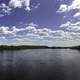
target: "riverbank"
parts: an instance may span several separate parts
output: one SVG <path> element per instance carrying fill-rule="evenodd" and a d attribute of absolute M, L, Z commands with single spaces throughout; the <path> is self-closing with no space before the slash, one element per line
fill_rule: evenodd
<path fill-rule="evenodd" d="M 30 45 L 32 46 L 28 45 L 16 46 L 12 46 L 4 45 L 0 45 L 0 50 L 15 50 L 28 49 L 48 49 L 50 47 L 44 46 L 36 46 Z"/>
<path fill-rule="evenodd" d="M 67 47 L 54 47 L 56 46 L 52 47 L 44 46 L 39 46 L 27 45 L 15 46 L 2 45 L 0 45 L 0 50 L 15 50 L 28 49 L 76 49 L 80 50 L 80 46 Z"/>

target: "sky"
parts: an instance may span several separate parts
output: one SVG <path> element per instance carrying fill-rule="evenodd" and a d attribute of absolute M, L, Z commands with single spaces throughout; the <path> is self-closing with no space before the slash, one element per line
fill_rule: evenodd
<path fill-rule="evenodd" d="M 0 45 L 39 45 L 56 46 L 73 46 L 80 45 L 80 0 L 0 0 Z"/>

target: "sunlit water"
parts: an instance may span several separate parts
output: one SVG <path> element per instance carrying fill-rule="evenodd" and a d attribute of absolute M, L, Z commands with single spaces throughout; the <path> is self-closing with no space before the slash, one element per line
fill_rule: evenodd
<path fill-rule="evenodd" d="M 80 80 L 80 52 L 76 50 L 64 49 L 34 49 L 30 50 L 23 50 L 17 51 L 19 50 L 15 51 L 1 51 L 0 54 L 0 80 Z"/>

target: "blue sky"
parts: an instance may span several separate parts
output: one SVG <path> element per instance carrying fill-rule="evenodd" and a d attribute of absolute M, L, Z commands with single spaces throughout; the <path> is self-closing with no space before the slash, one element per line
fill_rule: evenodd
<path fill-rule="evenodd" d="M 70 46 L 79 45 L 80 41 L 80 1 L 78 0 L 0 0 L 0 44 L 3 45 L 40 45 L 57 46 Z"/>

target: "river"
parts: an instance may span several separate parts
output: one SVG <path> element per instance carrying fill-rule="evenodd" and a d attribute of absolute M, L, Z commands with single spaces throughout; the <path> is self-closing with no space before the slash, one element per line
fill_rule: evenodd
<path fill-rule="evenodd" d="M 78 50 L 64 49 L 28 49 L 26 50 L 19 50 L 7 51 L 3 50 L 5 51 L 0 51 L 0 80 L 80 80 L 80 52 Z"/>

